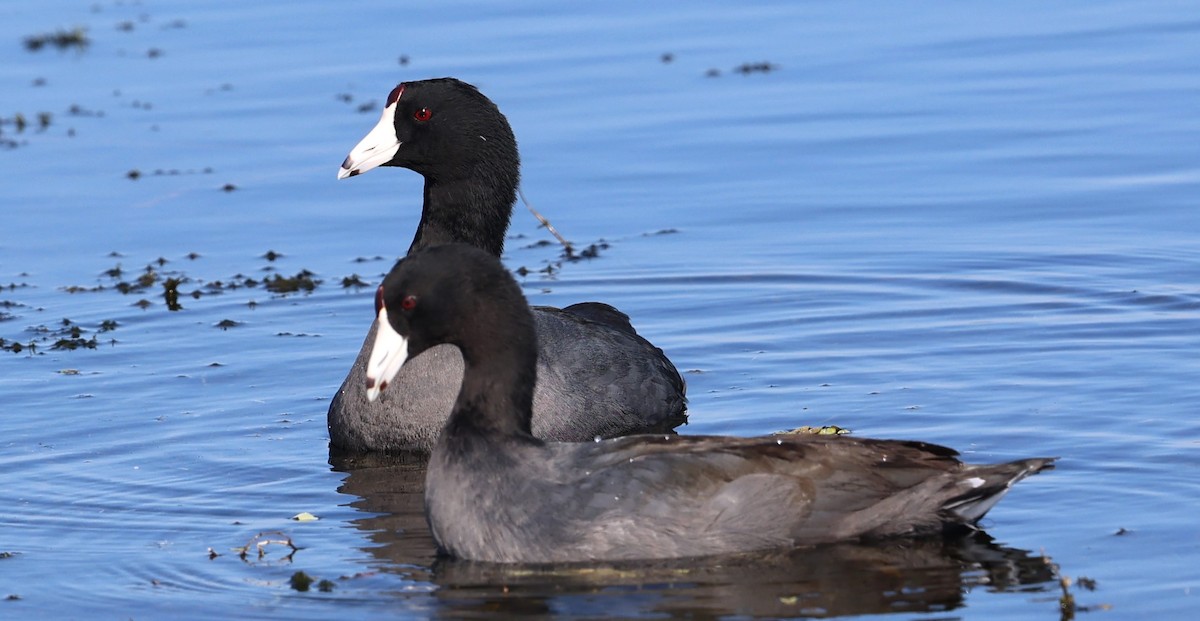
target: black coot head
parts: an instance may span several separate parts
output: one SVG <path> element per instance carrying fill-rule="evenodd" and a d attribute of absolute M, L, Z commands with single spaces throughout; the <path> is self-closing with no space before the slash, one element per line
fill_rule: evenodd
<path fill-rule="evenodd" d="M 516 143 L 510 126 L 495 104 L 471 85 L 451 77 L 398 84 L 388 95 L 380 121 L 350 153 L 339 172 L 339 178 L 357 175 L 379 166 L 396 166 L 408 168 L 436 181 L 474 176 L 480 163 L 494 168 L 501 162 L 507 169 L 519 167 Z"/>
<path fill-rule="evenodd" d="M 427 248 L 398 261 L 376 292 L 377 335 L 367 367 L 369 399 L 374 400 L 407 360 L 434 346 L 445 343 L 458 346 L 467 362 L 496 349 L 514 346 L 536 349 L 536 336 L 530 311 L 518 285 L 499 260 L 482 250 L 466 244 L 449 244 Z"/>

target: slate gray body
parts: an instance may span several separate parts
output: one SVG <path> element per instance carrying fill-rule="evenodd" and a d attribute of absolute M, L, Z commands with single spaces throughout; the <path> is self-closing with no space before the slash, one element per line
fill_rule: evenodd
<path fill-rule="evenodd" d="M 619 438 L 595 443 L 549 443 L 541 445 L 488 438 L 448 439 L 435 451 L 427 476 L 426 502 L 430 525 L 442 549 L 453 557 L 496 562 L 566 562 L 704 556 L 860 539 L 941 534 L 944 530 L 973 525 L 1013 483 L 1050 465 L 1049 459 L 1028 459 L 1000 465 L 963 465 L 948 448 L 920 443 L 821 436 L 742 438 L 656 435 Z"/>
<path fill-rule="evenodd" d="M 535 437 L 556 441 L 584 441 L 643 432 L 668 432 L 684 420 L 685 403 L 682 379 L 660 350 L 634 333 L 586 319 L 566 309 L 535 307 L 533 313 L 539 338 L 537 382 L 534 397 L 532 428 Z M 344 451 L 430 452 L 449 415 L 462 383 L 462 359 L 457 347 L 440 345 L 405 365 L 391 387 L 374 403 L 367 403 L 365 366 L 377 328 L 373 324 L 351 369 L 329 408 L 328 421 L 331 444 Z"/>

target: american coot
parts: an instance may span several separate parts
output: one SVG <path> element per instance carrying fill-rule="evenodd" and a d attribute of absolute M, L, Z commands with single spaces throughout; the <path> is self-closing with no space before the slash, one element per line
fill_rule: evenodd
<path fill-rule="evenodd" d="M 925 534 L 972 526 L 1016 481 L 1050 467 L 1054 459 L 1029 459 L 994 465 L 963 465 L 952 449 L 919 442 L 820 436 L 784 436 L 752 438 L 646 435 L 583 443 L 544 442 L 531 434 L 532 402 L 538 355 L 536 324 L 515 281 L 491 255 L 458 243 L 411 253 L 390 272 L 377 292 L 377 333 L 367 370 L 367 396 L 377 398 L 402 366 L 436 345 L 451 344 L 460 348 L 466 366 L 461 390 L 430 458 L 425 489 L 426 514 L 440 550 L 455 557 L 492 562 L 563 562 L 701 556 L 865 538 Z"/>
<path fill-rule="evenodd" d="M 455 242 L 469 243 L 499 258 L 512 212 L 519 175 L 519 158 L 512 130 L 496 105 L 471 85 L 449 78 L 402 83 L 389 94 L 381 120 L 349 154 L 339 172 L 339 178 L 351 177 L 379 166 L 407 167 L 425 177 L 423 213 L 409 252 L 435 244 Z M 605 304 L 583 303 L 560 309 L 539 306 L 534 313 L 539 339 L 539 378 L 534 397 L 533 433 L 539 437 L 564 441 L 578 441 L 650 431 L 668 431 L 685 421 L 684 380 L 662 351 L 637 334 L 626 315 Z M 462 360 L 453 347 L 441 347 L 409 365 L 392 382 L 394 389 L 375 403 L 369 403 L 364 389 L 366 360 L 375 335 L 373 326 L 358 356 L 327 410 L 331 447 L 348 452 L 430 450 L 447 418 L 462 380 Z"/>

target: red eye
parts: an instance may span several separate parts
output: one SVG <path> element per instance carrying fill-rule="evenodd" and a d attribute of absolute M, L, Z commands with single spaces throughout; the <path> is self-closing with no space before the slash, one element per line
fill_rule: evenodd
<path fill-rule="evenodd" d="M 417 303 L 417 297 L 413 295 L 408 295 L 403 298 L 400 305 L 401 309 L 405 311 L 411 311 L 416 307 Z"/>
<path fill-rule="evenodd" d="M 432 116 L 431 110 L 427 108 L 423 108 L 416 110 L 413 114 L 413 118 L 417 121 L 421 122 L 425 122 L 430 120 Z"/>

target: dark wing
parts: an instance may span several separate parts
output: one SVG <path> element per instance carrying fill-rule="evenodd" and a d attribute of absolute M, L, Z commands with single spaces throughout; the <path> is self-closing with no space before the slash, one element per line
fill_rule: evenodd
<path fill-rule="evenodd" d="M 611 555 L 622 546 L 634 548 L 616 553 L 630 558 L 714 554 L 870 537 L 939 531 L 947 522 L 972 522 L 983 514 L 970 511 L 959 513 L 950 505 L 989 508 L 1011 483 L 1042 468 L 1032 460 L 996 466 L 968 466 L 961 463 L 952 449 L 926 443 L 823 436 L 792 436 L 737 438 L 657 435 L 622 438 L 604 442 L 553 446 L 552 467 L 560 474 L 560 496 L 551 502 L 576 519 L 580 544 Z"/>
<path fill-rule="evenodd" d="M 607 305 L 589 303 L 569 307 L 581 312 L 545 307 L 533 307 L 539 342 L 537 388 L 535 395 L 533 429 L 534 435 L 543 439 L 575 441 L 585 439 L 671 430 L 686 420 L 685 382 L 662 351 L 636 333 L 624 315 Z"/>
<path fill-rule="evenodd" d="M 598 302 L 582 302 L 565 307 L 561 310 L 626 333 L 632 336 L 637 336 L 636 330 L 634 329 L 628 316 L 611 305 Z"/>

